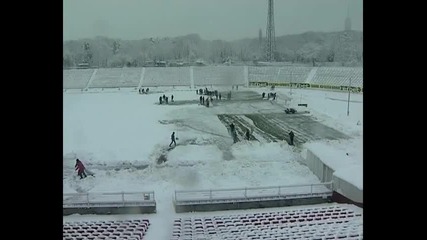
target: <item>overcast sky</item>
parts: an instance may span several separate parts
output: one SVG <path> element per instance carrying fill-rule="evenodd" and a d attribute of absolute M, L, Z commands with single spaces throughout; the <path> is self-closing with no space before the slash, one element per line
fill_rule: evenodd
<path fill-rule="evenodd" d="M 221 39 L 229 41 L 244 38 L 257 38 L 260 28 L 264 37 L 267 23 L 268 1 L 264 0 L 63 0 L 63 32 L 64 40 L 71 40 L 99 36 L 104 36 L 129 40 L 135 40 L 153 37 L 157 38 L 182 36 L 192 33 L 198 33 L 202 39 L 209 40 Z M 363 30 L 363 0 L 274 0 L 274 23 L 276 36 L 301 33 L 309 31 L 322 31 L 326 32 L 343 30 L 348 7 L 353 30 Z"/>

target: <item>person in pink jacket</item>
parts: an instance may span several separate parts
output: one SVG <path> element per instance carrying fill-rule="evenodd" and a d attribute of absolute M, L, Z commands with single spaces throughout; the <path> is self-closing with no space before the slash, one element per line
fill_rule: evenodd
<path fill-rule="evenodd" d="M 76 159 L 75 170 L 79 171 L 78 172 L 78 177 L 79 175 L 81 180 L 82 179 L 88 176 L 86 175 L 85 171 L 85 168 L 82 162 L 78 159 Z"/>

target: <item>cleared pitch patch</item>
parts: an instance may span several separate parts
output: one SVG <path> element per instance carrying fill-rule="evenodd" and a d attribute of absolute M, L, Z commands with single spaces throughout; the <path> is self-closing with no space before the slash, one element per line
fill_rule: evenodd
<path fill-rule="evenodd" d="M 244 139 L 244 134 L 248 128 L 252 133 L 251 140 L 257 140 L 261 142 L 273 142 L 285 140 L 289 143 L 289 132 L 292 131 L 296 134 L 294 140 L 295 145 L 299 145 L 308 141 L 324 139 L 329 139 L 333 140 L 338 139 L 348 139 L 348 136 L 334 129 L 315 121 L 310 116 L 299 114 L 270 113 L 266 114 L 244 114 L 240 115 L 230 114 L 222 114 L 218 115 L 219 120 L 229 129 L 230 123 L 234 123 L 239 140 Z"/>

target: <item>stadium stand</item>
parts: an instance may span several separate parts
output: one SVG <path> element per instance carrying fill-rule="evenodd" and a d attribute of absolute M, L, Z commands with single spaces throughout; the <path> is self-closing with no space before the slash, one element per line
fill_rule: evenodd
<path fill-rule="evenodd" d="M 189 67 L 146 67 L 144 77 L 142 85 L 145 87 L 172 86 L 190 86 L 190 71 Z"/>
<path fill-rule="evenodd" d="M 311 83 L 316 84 L 334 86 L 349 86 L 349 80 L 351 77 L 351 86 L 356 87 L 363 87 L 363 68 L 338 67 L 319 67 L 311 82 Z"/>
<path fill-rule="evenodd" d="M 295 67 L 291 66 L 277 67 L 265 66 L 267 67 L 248 67 L 248 75 L 249 81 L 257 82 L 258 81 L 262 82 L 279 83 L 285 83 L 283 82 L 291 83 L 289 82 L 296 83 L 302 83 L 306 82 L 307 77 L 312 69 L 312 67 Z"/>
<path fill-rule="evenodd" d="M 94 71 L 94 69 L 64 69 L 63 72 L 63 88 L 66 89 L 84 89 L 88 83 Z"/>
<path fill-rule="evenodd" d="M 140 77 L 142 70 L 141 68 L 100 68 L 95 75 L 94 79 L 92 81 L 89 86 L 89 88 L 109 88 L 130 87 L 137 87 L 139 83 Z"/>
<path fill-rule="evenodd" d="M 194 67 L 193 70 L 194 86 L 201 86 L 214 85 L 218 86 L 223 85 L 245 85 L 244 70 L 244 66 L 207 66 L 203 67 Z"/>
<path fill-rule="evenodd" d="M 232 239 L 236 240 L 259 239 L 334 239 L 363 239 L 363 219 L 362 212 L 351 205 L 343 204 L 336 204 L 328 206 L 318 206 L 273 212 L 254 213 L 206 217 L 197 217 L 175 218 L 173 225 L 173 229 L 171 240 L 195 239 Z"/>
<path fill-rule="evenodd" d="M 98 69 L 94 73 L 95 69 L 77 69 L 63 70 L 63 89 L 103 88 L 138 87 L 140 83 L 142 87 L 148 87 L 175 86 L 204 87 L 214 85 L 219 86 L 241 85 L 260 86 L 270 85 L 287 86 L 291 83 L 294 87 L 304 87 L 330 89 L 340 91 L 348 91 L 347 87 L 350 83 L 349 79 L 351 78 L 351 86 L 355 92 L 363 92 L 363 67 L 312 67 L 290 66 L 264 66 L 262 67 L 248 66 L 245 73 L 245 66 L 204 66 L 202 67 L 162 67 L 128 68 Z M 140 82 L 143 70 L 145 70 L 142 82 Z"/>
<path fill-rule="evenodd" d="M 150 223 L 148 219 L 138 219 L 134 220 L 101 221 L 73 222 L 67 222 L 63 224 L 63 240 L 73 240 L 104 239 L 115 239 L 138 240 L 142 240 L 149 227 Z"/>

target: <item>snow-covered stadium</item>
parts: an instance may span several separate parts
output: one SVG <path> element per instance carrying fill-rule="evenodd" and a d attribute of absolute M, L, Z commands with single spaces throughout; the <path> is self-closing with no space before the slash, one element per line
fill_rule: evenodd
<path fill-rule="evenodd" d="M 205 66 L 201 67 L 170 67 L 75 69 L 63 70 L 63 190 L 63 239 L 146 239 L 150 240 L 171 239 L 363 239 L 363 68 L 348 67 L 254 66 Z M 74 168 L 77 157 L 94 175 L 79 180 Z M 205 91 L 222 93 L 221 100 L 213 95 L 208 108 L 199 98 L 209 98 Z M 171 132 L 176 132 L 177 146 L 169 149 Z M 160 105 L 159 100 L 164 95 L 174 99 Z M 290 145 L 289 131 L 295 132 L 294 144 Z M 230 128 L 231 122 L 235 125 L 236 143 Z M 292 114 L 284 111 L 291 108 L 297 111 Z M 249 140 L 244 137 L 247 131 L 251 132 Z M 274 92 L 276 97 L 266 97 Z"/>

